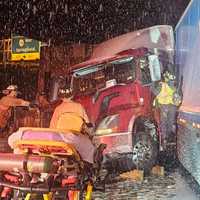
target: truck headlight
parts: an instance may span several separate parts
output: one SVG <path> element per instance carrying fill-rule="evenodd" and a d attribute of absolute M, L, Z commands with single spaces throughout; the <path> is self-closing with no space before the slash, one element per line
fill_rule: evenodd
<path fill-rule="evenodd" d="M 97 127 L 96 132 L 95 131 L 96 135 L 103 135 L 110 134 L 116 132 L 117 132 L 118 128 L 119 120 L 119 115 L 117 114 L 113 115 L 111 115 L 106 117 L 101 121 Z"/>

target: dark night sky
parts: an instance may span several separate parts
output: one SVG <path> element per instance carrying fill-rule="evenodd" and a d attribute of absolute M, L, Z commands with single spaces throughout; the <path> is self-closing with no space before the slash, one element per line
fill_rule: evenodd
<path fill-rule="evenodd" d="M 12 34 L 19 34 L 46 41 L 50 39 L 53 44 L 59 44 L 70 41 L 73 42 L 77 42 L 98 43 L 106 39 L 128 32 L 154 25 L 161 24 L 168 24 L 174 27 L 188 4 L 189 0 L 29 0 L 0 0 L 0 38 L 7 37 Z"/>

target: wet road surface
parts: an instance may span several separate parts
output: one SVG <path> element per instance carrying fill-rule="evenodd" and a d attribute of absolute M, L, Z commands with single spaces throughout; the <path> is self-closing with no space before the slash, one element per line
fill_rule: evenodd
<path fill-rule="evenodd" d="M 160 176 L 154 176 L 152 175 L 144 178 L 142 182 L 131 180 L 124 179 L 116 177 L 112 183 L 106 184 L 106 189 L 105 193 L 101 192 L 94 192 L 93 196 L 93 200 L 199 200 L 200 196 L 194 192 L 192 190 L 186 182 L 184 177 L 181 174 L 178 168 L 172 172 L 167 172 L 164 177 Z"/>

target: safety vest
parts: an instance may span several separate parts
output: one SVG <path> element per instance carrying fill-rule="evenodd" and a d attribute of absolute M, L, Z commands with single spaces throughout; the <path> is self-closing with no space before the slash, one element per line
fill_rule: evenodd
<path fill-rule="evenodd" d="M 163 104 L 165 105 L 170 104 L 174 104 L 173 99 L 173 95 L 175 91 L 175 89 L 170 87 L 167 83 L 163 82 L 162 81 L 162 85 L 160 93 L 157 95 L 156 99 L 159 104 Z"/>

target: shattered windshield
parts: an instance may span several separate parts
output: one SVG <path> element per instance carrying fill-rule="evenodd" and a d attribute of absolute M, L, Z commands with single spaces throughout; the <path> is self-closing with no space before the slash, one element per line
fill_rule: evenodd
<path fill-rule="evenodd" d="M 78 94 L 82 93 L 83 94 L 91 93 L 95 92 L 100 89 L 105 88 L 106 88 L 106 83 L 107 83 L 111 80 L 115 80 L 116 85 L 117 84 L 126 84 L 135 80 L 136 72 L 135 62 L 132 56 L 127 58 L 119 59 L 114 61 L 101 64 L 78 70 L 76 70 L 73 76 L 72 87 L 75 93 Z"/>

